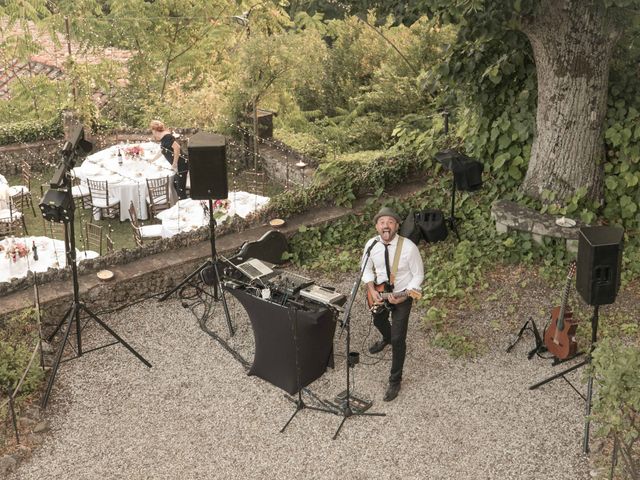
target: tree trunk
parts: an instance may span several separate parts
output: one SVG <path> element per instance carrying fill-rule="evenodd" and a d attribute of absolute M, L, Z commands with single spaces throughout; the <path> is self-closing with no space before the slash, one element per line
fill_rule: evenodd
<path fill-rule="evenodd" d="M 523 21 L 522 29 L 532 45 L 536 66 L 538 87 L 537 130 L 533 143 L 527 172 L 522 187 L 524 193 L 539 199 L 544 189 L 556 192 L 556 200 L 564 201 L 571 197 L 579 187 L 586 186 L 589 198 L 601 198 L 602 191 L 604 150 L 603 129 L 607 106 L 609 64 L 613 47 L 620 34 L 601 0 L 539 0 L 533 16 Z"/>

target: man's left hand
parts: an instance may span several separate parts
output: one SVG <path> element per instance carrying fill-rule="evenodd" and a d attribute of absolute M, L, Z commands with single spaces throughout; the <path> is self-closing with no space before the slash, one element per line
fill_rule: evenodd
<path fill-rule="evenodd" d="M 388 299 L 389 303 L 394 304 L 399 304 L 407 300 L 407 298 L 406 296 L 400 297 L 396 297 L 393 295 L 389 295 Z"/>

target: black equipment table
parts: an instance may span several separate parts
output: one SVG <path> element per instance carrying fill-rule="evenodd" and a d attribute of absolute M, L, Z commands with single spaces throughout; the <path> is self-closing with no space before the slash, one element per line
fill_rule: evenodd
<path fill-rule="evenodd" d="M 236 297 L 246 310 L 253 329 L 255 340 L 255 354 L 253 364 L 247 374 L 257 376 L 291 394 L 298 392 L 324 374 L 328 366 L 333 366 L 333 340 L 336 324 L 335 314 L 331 309 L 320 306 L 316 309 L 303 309 L 290 302 L 282 304 L 255 296 L 241 288 L 228 288 L 229 292 Z"/>

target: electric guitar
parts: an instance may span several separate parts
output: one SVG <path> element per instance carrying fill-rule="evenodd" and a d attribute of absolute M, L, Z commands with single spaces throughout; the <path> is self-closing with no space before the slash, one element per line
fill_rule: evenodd
<path fill-rule="evenodd" d="M 377 313 L 380 308 L 384 308 L 391 309 L 391 304 L 388 303 L 388 298 L 392 295 L 396 298 L 400 298 L 408 296 L 417 300 L 421 298 L 422 296 L 421 292 L 414 290 L 404 290 L 400 292 L 392 293 L 390 286 L 387 282 L 386 282 L 373 286 L 382 298 L 383 302 L 381 303 L 377 303 L 374 298 L 372 293 L 367 289 L 367 304 L 372 313 Z"/>
<path fill-rule="evenodd" d="M 576 269 L 576 261 L 571 264 L 567 277 L 567 281 L 564 292 L 561 306 L 557 306 L 552 309 L 552 314 L 551 323 L 544 333 L 544 342 L 547 350 L 560 360 L 566 359 L 576 354 L 577 348 L 577 344 L 575 337 L 578 321 L 573 319 L 571 310 L 566 305 L 568 298 L 572 278 Z"/>

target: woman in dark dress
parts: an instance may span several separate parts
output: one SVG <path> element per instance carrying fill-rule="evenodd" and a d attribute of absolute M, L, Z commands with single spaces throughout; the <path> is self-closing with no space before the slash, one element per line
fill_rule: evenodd
<path fill-rule="evenodd" d="M 150 122 L 150 127 L 154 139 L 160 142 L 161 153 L 170 164 L 175 173 L 174 180 L 174 185 L 179 199 L 183 199 L 187 198 L 186 191 L 186 182 L 188 170 L 187 162 L 186 158 L 182 155 L 180 146 L 173 134 L 167 129 L 163 122 L 156 120 Z"/>

